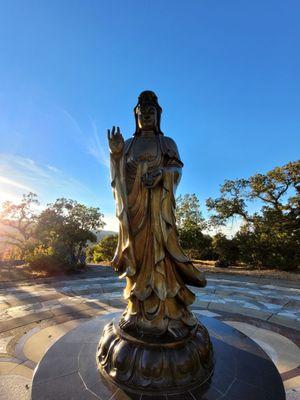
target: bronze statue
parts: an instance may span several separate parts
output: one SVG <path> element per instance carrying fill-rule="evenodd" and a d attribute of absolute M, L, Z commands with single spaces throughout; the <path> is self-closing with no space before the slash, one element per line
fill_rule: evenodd
<path fill-rule="evenodd" d="M 182 163 L 175 143 L 171 138 L 164 136 L 160 128 L 161 108 L 153 91 L 144 91 L 140 95 L 134 111 L 136 127 L 133 137 L 125 141 L 118 127 L 107 131 L 110 151 L 112 185 L 119 222 L 119 241 L 112 265 L 126 280 L 124 296 L 129 303 L 118 325 L 109 324 L 104 331 L 100 344 L 99 357 L 101 369 L 119 384 L 138 390 L 147 387 L 150 391 L 160 387 L 162 391 L 169 392 L 175 386 L 194 384 L 207 379 L 212 370 L 212 351 L 207 331 L 188 308 L 194 301 L 195 296 L 186 285 L 204 287 L 207 283 L 198 268 L 194 266 L 181 249 L 178 238 L 175 215 L 175 192 L 181 176 Z M 161 352 L 165 348 L 164 363 L 182 363 L 192 371 L 179 374 L 174 367 L 172 373 L 164 371 L 165 377 L 152 375 L 151 366 L 153 354 L 160 358 L 154 350 Z M 138 365 L 137 357 L 144 362 L 144 372 Z M 131 358 L 137 361 L 126 361 L 125 347 Z M 128 369 L 136 368 L 130 379 Z M 149 345 L 154 353 L 150 356 Z M 119 362 L 115 362 L 119 355 Z"/>

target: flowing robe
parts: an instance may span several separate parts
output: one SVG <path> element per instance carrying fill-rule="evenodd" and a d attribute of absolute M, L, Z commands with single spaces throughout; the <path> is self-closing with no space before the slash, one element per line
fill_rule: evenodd
<path fill-rule="evenodd" d="M 116 203 L 116 211 L 119 222 L 119 237 L 117 249 L 111 265 L 126 278 L 126 286 L 123 297 L 129 302 L 122 319 L 143 333 L 160 334 L 169 333 L 174 336 L 181 336 L 177 333 L 195 327 L 197 322 L 192 313 L 188 310 L 188 306 L 193 303 L 195 296 L 186 285 L 191 285 L 201 287 L 205 286 L 206 282 L 199 270 L 191 263 L 182 250 L 179 244 L 175 218 L 175 192 L 181 176 L 182 163 L 179 156 L 176 144 L 173 140 L 160 134 L 156 134 L 146 138 L 136 136 L 126 141 L 121 155 L 111 155 L 111 166 L 112 186 Z M 141 177 L 147 172 L 162 170 L 162 180 L 152 189 L 145 187 Z"/>

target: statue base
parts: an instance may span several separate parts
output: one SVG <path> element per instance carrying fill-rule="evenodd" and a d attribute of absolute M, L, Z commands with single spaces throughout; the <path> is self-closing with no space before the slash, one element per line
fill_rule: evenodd
<path fill-rule="evenodd" d="M 186 337 L 180 340 L 172 340 L 157 336 L 133 336 L 122 330 L 117 322 L 112 321 L 104 327 L 97 354 L 98 366 L 104 377 L 112 381 L 124 390 L 135 393 L 148 394 L 167 394 L 185 392 L 206 382 L 213 373 L 213 350 L 207 329 L 201 323 Z"/>
<path fill-rule="evenodd" d="M 285 393 L 281 378 L 274 364 L 259 346 L 245 335 L 228 325 L 216 319 L 197 315 L 199 322 L 204 324 L 208 328 L 214 351 L 214 370 L 210 379 L 205 383 L 190 389 L 183 394 L 179 387 L 178 392 L 162 396 L 158 391 L 150 395 L 123 390 L 111 380 L 106 378 L 99 372 L 96 354 L 99 344 L 99 334 L 113 318 L 119 319 L 120 313 L 115 313 L 96 317 L 80 325 L 63 336 L 51 346 L 38 365 L 35 371 L 32 383 L 31 400 L 64 400 L 68 399 L 77 400 L 183 400 L 241 400 L 285 400 Z M 152 364 L 156 364 L 155 359 Z M 171 365 L 175 364 L 174 360 Z"/>

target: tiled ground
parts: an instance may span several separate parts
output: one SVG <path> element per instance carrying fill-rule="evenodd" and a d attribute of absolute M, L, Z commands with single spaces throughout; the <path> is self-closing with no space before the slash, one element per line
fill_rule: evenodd
<path fill-rule="evenodd" d="M 110 270 L 103 268 L 94 273 L 75 277 L 43 280 L 38 282 L 11 283 L 0 286 L 0 400 L 29 399 L 31 379 L 35 367 L 49 346 L 68 331 L 87 319 L 97 315 L 125 308 L 121 296 L 124 285 Z M 193 307 L 202 314 L 220 319 L 243 332 L 257 342 L 270 356 L 281 374 L 287 393 L 287 400 L 300 399 L 300 352 L 299 348 L 300 336 L 300 288 L 289 283 L 253 280 L 249 283 L 249 278 L 239 278 L 213 275 L 208 277 L 208 286 L 204 289 L 196 290 L 197 299 Z"/>

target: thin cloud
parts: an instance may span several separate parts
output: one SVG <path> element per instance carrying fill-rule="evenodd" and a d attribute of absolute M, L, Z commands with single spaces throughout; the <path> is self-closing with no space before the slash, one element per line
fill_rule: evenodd
<path fill-rule="evenodd" d="M 110 165 L 110 162 L 107 149 L 106 150 L 99 134 L 98 129 L 95 122 L 93 120 L 92 122 L 92 134 L 88 139 L 87 144 L 86 142 L 87 146 L 88 153 L 92 155 L 99 163 L 103 165 L 109 169 Z"/>
<path fill-rule="evenodd" d="M 67 110 L 61 107 L 56 107 L 63 115 L 67 120 L 73 129 L 76 133 L 79 140 L 83 145 L 88 153 L 100 164 L 104 166 L 109 169 L 110 163 L 107 149 L 105 145 L 105 135 L 101 136 L 99 134 L 99 130 L 94 120 L 90 119 L 91 126 L 84 132 L 76 118 Z"/>
<path fill-rule="evenodd" d="M 48 170 L 52 171 L 53 172 L 59 173 L 62 172 L 61 170 L 51 165 L 47 165 Z"/>
<path fill-rule="evenodd" d="M 69 111 L 62 107 L 56 107 L 65 117 L 73 128 L 82 139 L 84 137 L 84 133 L 80 126 L 80 125 L 76 119 Z"/>
<path fill-rule="evenodd" d="M 25 192 L 35 192 L 47 201 L 55 196 L 58 197 L 78 197 L 91 191 L 78 180 L 64 173 L 54 166 L 44 165 L 38 164 L 32 159 L 10 154 L 0 154 L 0 201 L 9 200 L 14 200 L 16 196 L 20 196 Z"/>
<path fill-rule="evenodd" d="M 3 183 L 1 184 L 12 186 L 19 189 L 23 189 L 27 191 L 32 191 L 32 188 L 14 180 L 7 178 L 3 176 L 0 176 L 0 184 Z"/>

